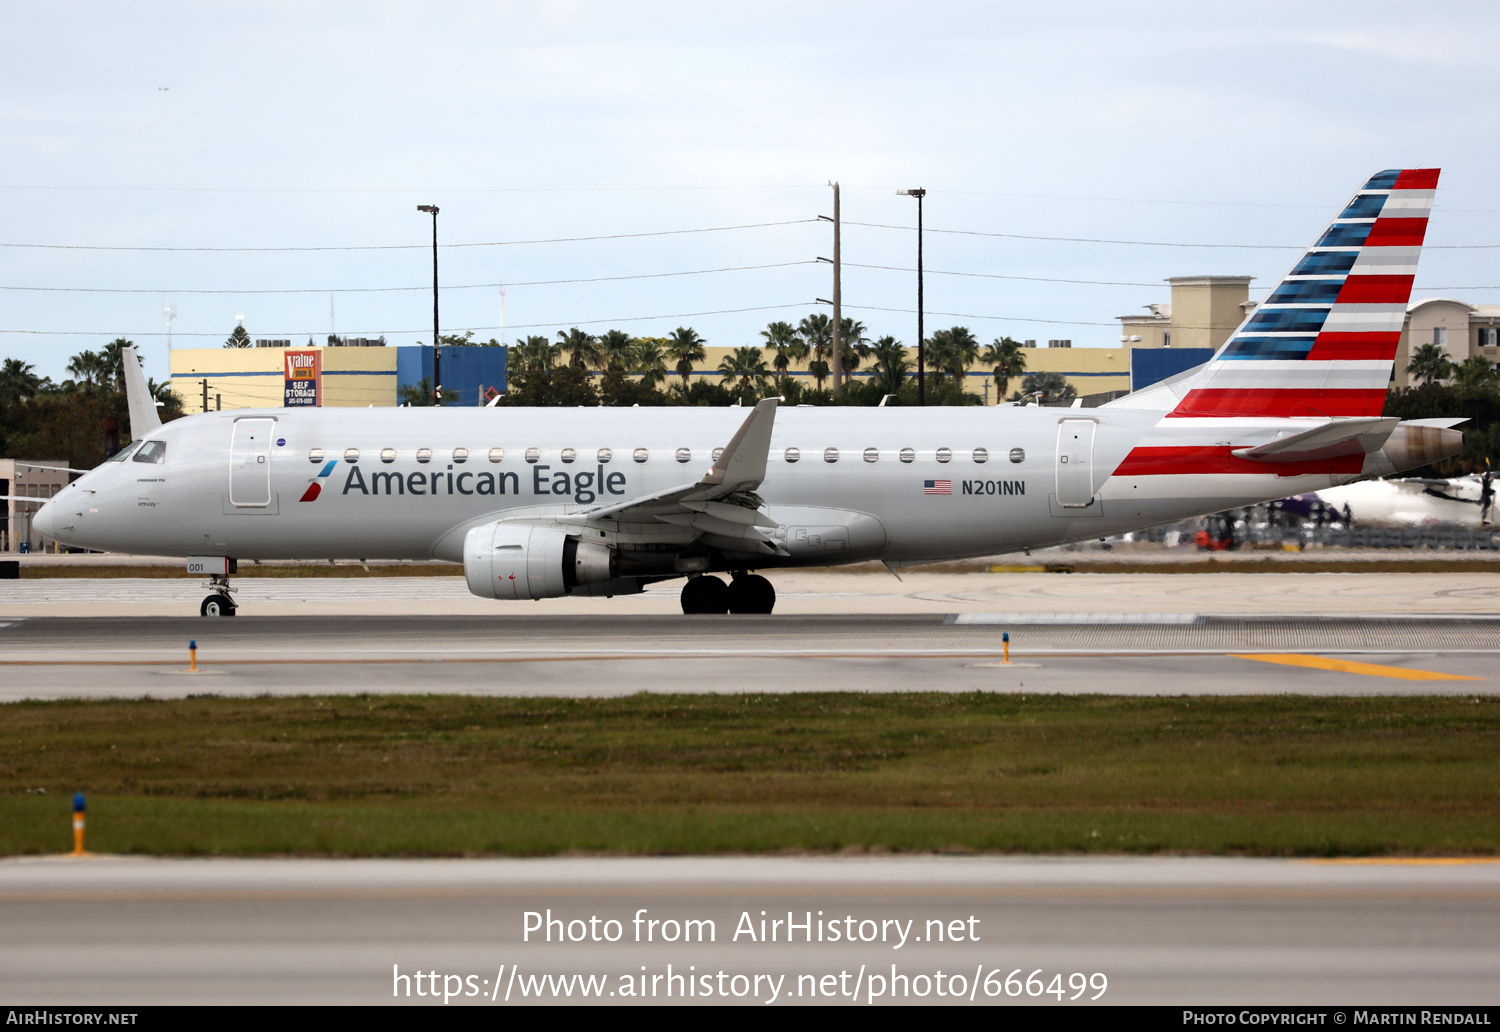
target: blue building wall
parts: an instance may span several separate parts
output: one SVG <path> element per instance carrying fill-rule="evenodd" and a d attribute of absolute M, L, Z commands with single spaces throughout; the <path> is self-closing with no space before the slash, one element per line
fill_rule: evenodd
<path fill-rule="evenodd" d="M 491 389 L 504 393 L 507 389 L 508 347 L 443 346 L 441 350 L 442 386 L 450 404 L 473 406 L 487 404 L 485 392 Z M 403 346 L 397 348 L 397 371 L 398 391 L 418 386 L 424 378 L 431 384 L 434 361 L 433 348 L 429 346 Z"/>
<path fill-rule="evenodd" d="M 1137 391 L 1201 364 L 1210 360 L 1216 351 L 1211 348 L 1131 348 L 1131 391 Z"/>

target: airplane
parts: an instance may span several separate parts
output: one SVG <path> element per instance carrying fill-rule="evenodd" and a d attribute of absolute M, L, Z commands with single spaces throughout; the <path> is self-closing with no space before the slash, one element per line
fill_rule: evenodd
<path fill-rule="evenodd" d="M 1492 521 L 1495 496 L 1491 472 L 1448 478 L 1407 478 L 1362 482 L 1319 492 L 1310 497 L 1336 509 L 1347 509 L 1360 524 L 1380 526 L 1425 526 L 1439 524 L 1476 524 L 1487 527 Z"/>
<path fill-rule="evenodd" d="M 890 569 L 1098 538 L 1377 477 L 1431 463 L 1461 450 L 1460 419 L 1398 420 L 1381 414 L 1439 169 L 1381 171 L 1365 182 L 1270 294 L 1206 364 L 1095 409 L 1018 406 L 917 408 L 781 407 L 771 398 L 749 408 L 413 408 L 383 409 L 272 408 L 204 413 L 161 425 L 134 352 L 124 364 L 134 443 L 61 491 L 34 516 L 39 532 L 68 546 L 185 557 L 189 569 L 210 576 L 203 616 L 235 615 L 231 576 L 239 559 L 433 559 L 462 564 L 470 592 L 501 601 L 632 594 L 655 582 L 685 577 L 680 604 L 686 614 L 765 614 L 776 605 L 768 570 L 880 560 Z"/>

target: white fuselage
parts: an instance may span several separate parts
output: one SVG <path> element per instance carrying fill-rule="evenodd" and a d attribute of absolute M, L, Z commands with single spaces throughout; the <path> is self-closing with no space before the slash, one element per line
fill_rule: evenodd
<path fill-rule="evenodd" d="M 248 559 L 461 559 L 465 532 L 496 519 L 564 516 L 695 482 L 751 411 L 739 408 L 405 409 L 246 410 L 189 416 L 149 434 L 166 445 L 161 462 L 109 461 L 65 489 L 38 516 L 39 529 L 66 545 L 144 554 L 229 556 Z M 777 412 L 765 478 L 757 492 L 791 555 L 757 560 L 757 568 L 879 559 L 907 563 L 994 554 L 1097 537 L 1350 482 L 1360 474 L 1110 475 L 1158 422 L 1162 413 L 1124 409 L 1069 409 L 1007 406 L 979 408 L 784 408 Z M 1258 421 L 1251 439 L 1287 421 Z M 1092 445 L 1077 446 L 1077 428 L 1088 424 Z"/>

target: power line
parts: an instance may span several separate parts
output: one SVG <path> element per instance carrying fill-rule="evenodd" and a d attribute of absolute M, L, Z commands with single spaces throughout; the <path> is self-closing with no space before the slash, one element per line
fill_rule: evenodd
<path fill-rule="evenodd" d="M 737 191 L 822 189 L 824 184 L 709 185 L 701 186 L 680 185 L 573 187 L 518 187 L 446 189 L 442 188 L 371 188 L 349 187 L 327 188 L 303 187 L 282 188 L 260 187 L 115 186 L 79 186 L 0 184 L 0 190 L 21 191 L 232 193 L 294 194 L 299 193 L 324 194 L 495 194 L 522 193 L 654 192 Z"/>
<path fill-rule="evenodd" d="M 1116 327 L 1118 322 L 1096 322 L 1073 320 L 1044 319 L 1013 316 L 947 312 L 927 310 L 925 314 L 957 318 L 1073 326 L 1105 326 Z M 914 315 L 916 309 L 907 309 L 846 304 L 844 307 L 868 311 L 875 311 Z"/>
<path fill-rule="evenodd" d="M 1304 250 L 1310 245 L 1290 245 L 1191 243 L 1052 236 L 1019 234 L 966 230 L 942 229 L 924 227 L 924 233 L 935 233 L 1037 241 L 1111 244 L 1135 246 L 1230 249 Z M 844 220 L 844 225 L 858 226 L 915 232 L 915 227 Z M 1426 244 L 1424 249 L 1489 249 L 1500 248 L 1500 244 L 1446 245 Z"/>
<path fill-rule="evenodd" d="M 684 318 L 808 307 L 815 307 L 815 303 L 797 302 L 788 304 L 770 305 L 721 310 L 615 317 L 585 320 L 564 319 L 530 324 L 507 324 L 506 330 L 549 328 L 565 325 L 578 326 Z M 105 331 L 76 331 L 0 329 L 0 334 L 64 336 L 112 336 L 134 338 L 166 337 L 167 333 L 163 331 L 129 332 Z M 364 337 L 394 334 L 426 333 L 431 327 L 414 329 L 351 330 L 340 336 L 351 337 Z M 302 336 L 309 331 L 265 331 L 265 339 L 290 339 Z M 199 337 L 222 338 L 223 333 L 173 331 L 173 337 Z M 499 326 L 472 326 L 459 328 L 466 332 L 498 330 Z"/>
<path fill-rule="evenodd" d="M 365 293 L 431 291 L 431 285 L 405 287 L 245 289 L 179 289 L 0 286 L 0 290 L 15 291 L 124 294 L 202 294 L 207 295 Z M 650 279 L 781 268 L 817 264 L 815 259 L 788 262 L 674 272 L 535 281 L 449 285 L 443 285 L 442 290 L 495 289 L 502 285 L 507 288 L 540 285 L 555 285 Z"/>
<path fill-rule="evenodd" d="M 996 279 L 1086 285 L 1103 285 L 1154 288 L 1160 287 L 1160 282 L 1153 283 L 1118 281 L 1102 281 L 1067 279 L 950 271 L 927 269 L 925 274 Z M 843 262 L 846 267 L 914 273 L 916 268 L 899 267 Z"/>
<path fill-rule="evenodd" d="M 0 243 L 2 248 L 103 251 L 147 252 L 238 253 L 381 251 L 417 249 L 426 250 L 429 244 L 324 246 L 298 247 L 185 247 Z M 686 229 L 572 237 L 441 244 L 442 248 L 496 247 L 643 238 L 786 226 L 819 222 L 816 218 L 761 223 Z"/>

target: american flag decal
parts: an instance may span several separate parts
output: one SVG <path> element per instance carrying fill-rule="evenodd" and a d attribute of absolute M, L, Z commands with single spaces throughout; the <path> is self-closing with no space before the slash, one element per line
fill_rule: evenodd
<path fill-rule="evenodd" d="M 952 495 L 952 480 L 924 480 L 924 495 Z"/>

